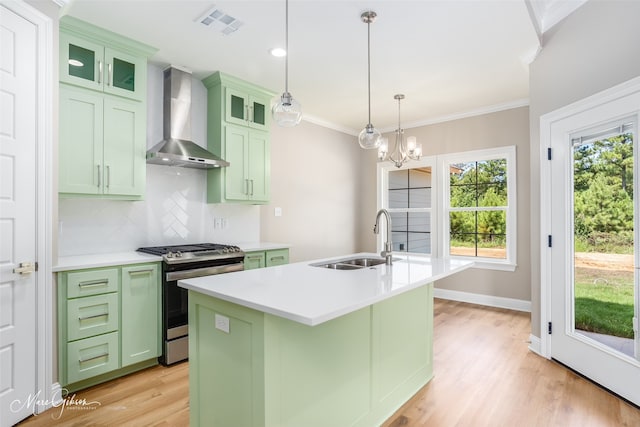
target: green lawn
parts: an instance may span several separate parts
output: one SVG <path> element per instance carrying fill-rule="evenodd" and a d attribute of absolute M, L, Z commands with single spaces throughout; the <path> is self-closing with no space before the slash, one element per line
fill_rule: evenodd
<path fill-rule="evenodd" d="M 634 295 L 633 272 L 622 272 L 583 268 L 576 268 L 575 281 L 575 324 L 577 329 L 628 338 L 633 338 Z"/>

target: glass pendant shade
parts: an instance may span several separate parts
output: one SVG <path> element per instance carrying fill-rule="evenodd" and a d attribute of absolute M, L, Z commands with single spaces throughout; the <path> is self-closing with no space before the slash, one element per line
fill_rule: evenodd
<path fill-rule="evenodd" d="M 272 109 L 272 116 L 277 125 L 284 127 L 293 127 L 299 124 L 302 119 L 302 114 L 301 105 L 292 97 L 290 93 L 285 92 L 281 97 L 279 102 L 274 105 Z"/>
<path fill-rule="evenodd" d="M 373 125 L 369 123 L 360 133 L 358 137 L 358 141 L 361 148 L 366 149 L 375 149 L 379 147 L 381 143 L 381 134 Z"/>

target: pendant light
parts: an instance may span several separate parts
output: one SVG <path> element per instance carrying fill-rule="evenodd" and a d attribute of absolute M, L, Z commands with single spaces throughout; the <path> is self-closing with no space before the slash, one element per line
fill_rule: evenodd
<path fill-rule="evenodd" d="M 360 146 L 365 149 L 374 149 L 379 147 L 381 143 L 381 133 L 371 124 L 371 106 L 370 61 L 370 24 L 374 22 L 377 16 L 377 14 L 373 11 L 366 11 L 361 14 L 361 21 L 367 24 L 367 44 L 368 66 L 368 123 L 358 136 L 358 141 Z"/>
<path fill-rule="evenodd" d="M 302 118 L 302 113 L 301 106 L 291 95 L 288 90 L 288 58 L 289 54 L 288 43 L 288 0 L 285 0 L 285 48 L 286 52 L 285 57 L 285 90 L 281 97 L 279 102 L 272 107 L 272 116 L 274 120 L 279 126 L 288 127 L 292 127 L 298 125 Z"/>
<path fill-rule="evenodd" d="M 399 168 L 410 160 L 419 160 L 422 155 L 422 146 L 417 144 L 417 139 L 413 136 L 408 137 L 405 143 L 404 136 L 404 130 L 401 126 L 400 101 L 406 97 L 402 94 L 397 94 L 393 97 L 398 101 L 398 127 L 395 132 L 396 133 L 394 150 L 389 153 L 388 138 L 382 138 L 382 142 L 378 150 L 378 157 L 381 162 L 387 160 L 389 161 Z"/>

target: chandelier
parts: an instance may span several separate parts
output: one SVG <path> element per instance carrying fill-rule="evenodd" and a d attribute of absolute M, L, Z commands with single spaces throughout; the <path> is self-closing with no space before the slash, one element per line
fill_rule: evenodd
<path fill-rule="evenodd" d="M 288 19 L 289 15 L 288 10 L 288 0 L 286 0 L 285 3 L 285 90 L 279 102 L 272 107 L 272 115 L 274 120 L 279 126 L 288 127 L 292 127 L 298 125 L 302 118 L 302 111 L 301 106 L 291 95 L 288 90 L 288 59 L 289 55 L 288 42 Z"/>
<path fill-rule="evenodd" d="M 422 155 L 422 146 L 417 144 L 416 137 L 412 136 L 408 137 L 405 143 L 404 136 L 404 129 L 402 129 L 400 121 L 400 101 L 406 97 L 402 94 L 395 94 L 394 99 L 398 100 L 398 127 L 395 131 L 395 145 L 393 151 L 389 153 L 389 143 L 388 138 L 385 137 L 381 138 L 382 141 L 378 149 L 378 159 L 381 161 L 389 161 L 399 168 L 404 164 L 410 160 L 419 160 Z"/>

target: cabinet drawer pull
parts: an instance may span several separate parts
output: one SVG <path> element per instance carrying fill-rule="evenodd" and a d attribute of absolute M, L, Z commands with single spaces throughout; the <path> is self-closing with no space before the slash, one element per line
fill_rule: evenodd
<path fill-rule="evenodd" d="M 84 363 L 100 358 L 109 356 L 109 352 L 85 359 L 78 359 L 79 364 L 80 363 Z"/>
<path fill-rule="evenodd" d="M 147 268 L 149 269 L 134 270 L 127 272 L 131 275 L 135 274 L 150 273 L 154 271 L 154 269 L 152 268 Z"/>
<path fill-rule="evenodd" d="M 87 320 L 100 317 L 107 316 L 108 318 L 109 313 L 101 313 L 103 314 L 99 314 L 83 317 L 78 317 L 78 320 L 81 321 Z"/>
<path fill-rule="evenodd" d="M 108 285 L 108 280 L 104 279 L 100 279 L 98 280 L 83 282 L 82 282 L 77 285 L 81 288 L 88 287 L 92 287 L 104 285 Z"/>
<path fill-rule="evenodd" d="M 251 260 L 259 260 L 263 257 L 259 256 L 248 256 L 247 258 Z"/>
<path fill-rule="evenodd" d="M 271 261 L 278 260 L 283 260 L 286 258 L 283 256 L 275 256 L 270 258 Z"/>

